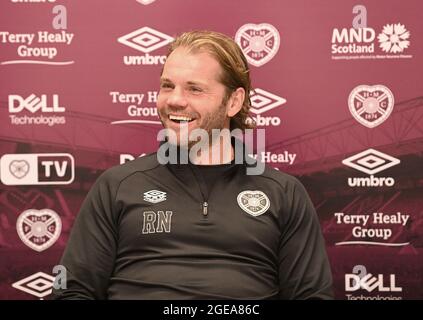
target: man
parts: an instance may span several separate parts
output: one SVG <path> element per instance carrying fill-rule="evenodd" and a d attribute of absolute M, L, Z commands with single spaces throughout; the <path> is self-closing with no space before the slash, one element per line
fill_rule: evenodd
<path fill-rule="evenodd" d="M 54 297 L 61 299 L 235 299 L 326 299 L 332 297 L 332 279 L 318 220 L 312 204 L 305 190 L 296 178 L 267 167 L 260 175 L 246 175 L 247 163 L 236 164 L 234 160 L 237 149 L 222 136 L 205 145 L 210 148 L 192 153 L 188 164 L 178 163 L 163 163 L 159 153 L 146 156 L 108 170 L 100 176 L 83 203 L 61 262 L 67 269 L 67 289 L 55 290 Z M 195 147 L 188 137 L 202 129 L 211 138 L 213 129 L 246 129 L 250 104 L 249 93 L 251 88 L 248 65 L 240 49 L 232 39 L 220 33 L 192 31 L 181 35 L 172 43 L 162 72 L 157 106 L 162 123 L 173 135 L 169 135 L 166 144 L 176 146 L 180 153 Z M 210 156 L 214 151 L 218 157 Z"/>

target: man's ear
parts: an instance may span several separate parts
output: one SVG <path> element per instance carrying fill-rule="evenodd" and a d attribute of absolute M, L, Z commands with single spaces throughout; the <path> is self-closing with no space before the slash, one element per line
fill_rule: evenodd
<path fill-rule="evenodd" d="M 245 97 L 245 92 L 244 88 L 240 87 L 241 88 L 237 88 L 234 92 L 233 91 L 229 100 L 228 101 L 227 110 L 227 114 L 230 118 L 231 117 L 235 116 L 241 109 L 243 105 Z"/>

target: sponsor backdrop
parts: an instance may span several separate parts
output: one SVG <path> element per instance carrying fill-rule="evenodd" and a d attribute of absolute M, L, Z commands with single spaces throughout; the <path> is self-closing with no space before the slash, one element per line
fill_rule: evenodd
<path fill-rule="evenodd" d="M 213 29 L 233 37 L 242 48 L 249 62 L 254 86 L 252 115 L 260 127 L 266 129 L 266 151 L 258 154 L 271 166 L 297 176 L 309 190 L 321 222 L 334 277 L 336 299 L 423 299 L 423 267 L 423 20 L 418 14 L 423 8 L 421 0 L 351 1 L 257 0 L 127 0 L 123 1 L 17 0 L 2 0 L 0 7 L 0 299 L 46 299 L 51 292 L 52 281 L 75 217 L 88 189 L 105 169 L 157 150 L 156 134 L 161 127 L 155 107 L 159 74 L 165 60 L 166 46 L 180 32 L 192 29 Z"/>

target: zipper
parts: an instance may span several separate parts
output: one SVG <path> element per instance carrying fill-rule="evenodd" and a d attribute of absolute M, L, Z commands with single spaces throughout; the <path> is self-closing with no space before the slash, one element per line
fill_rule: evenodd
<path fill-rule="evenodd" d="M 203 203 L 203 216 L 207 217 L 208 215 L 208 202 L 206 201 L 204 202 Z"/>
<path fill-rule="evenodd" d="M 208 190 L 206 186 L 205 188 L 206 183 L 202 175 L 198 170 L 195 166 L 194 168 L 191 164 L 189 166 L 196 182 L 198 186 L 203 199 L 202 208 L 202 216 L 207 219 L 209 212 L 209 208 L 208 199 L 212 190 L 214 186 Z"/>
<path fill-rule="evenodd" d="M 209 199 L 212 192 L 215 188 L 218 181 L 214 181 L 214 182 L 209 189 L 207 186 L 207 184 L 205 180 L 203 175 L 195 165 L 190 164 L 189 167 L 199 188 L 203 200 L 202 205 L 202 215 L 204 219 L 207 219 L 209 214 L 209 206 L 208 199 Z"/>

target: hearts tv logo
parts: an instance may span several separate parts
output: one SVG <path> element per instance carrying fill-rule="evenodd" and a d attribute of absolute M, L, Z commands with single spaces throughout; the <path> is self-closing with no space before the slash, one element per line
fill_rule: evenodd
<path fill-rule="evenodd" d="M 28 174 L 29 170 L 30 167 L 28 162 L 24 160 L 14 160 L 10 162 L 9 166 L 9 170 L 12 175 L 18 179 L 22 179 L 23 178 Z"/>

